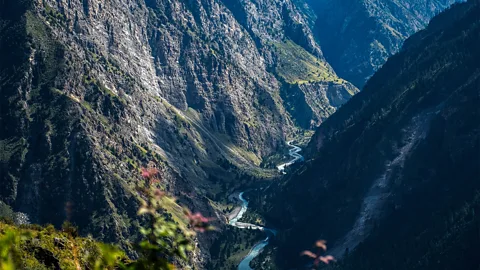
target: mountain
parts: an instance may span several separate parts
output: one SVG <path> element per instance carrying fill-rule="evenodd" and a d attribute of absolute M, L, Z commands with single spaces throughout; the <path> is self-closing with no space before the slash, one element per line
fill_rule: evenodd
<path fill-rule="evenodd" d="M 478 212 L 480 208 L 480 73 L 480 1 L 471 1 L 456 5 L 432 19 L 427 28 L 409 38 L 399 53 L 390 58 L 386 63 L 368 82 L 362 91 L 320 125 L 305 152 L 307 163 L 297 167 L 289 177 L 268 189 L 255 204 L 262 209 L 271 226 L 277 225 L 280 232 L 278 239 L 278 252 L 270 251 L 280 269 L 290 269 L 308 264 L 307 260 L 301 260 L 299 255 L 302 250 L 310 249 L 318 238 L 328 240 L 331 254 L 342 260 L 334 269 L 477 269 L 480 263 L 478 255 L 480 245 Z"/>
<path fill-rule="evenodd" d="M 232 192 L 263 180 L 277 179 L 279 175 L 273 164 L 281 159 L 286 147 L 285 140 L 309 134 L 360 90 L 335 72 L 345 74 L 361 87 L 338 63 L 347 61 L 335 60 L 331 51 L 351 43 L 349 34 L 377 28 L 353 28 L 341 35 L 333 22 L 323 20 L 339 11 L 337 20 L 345 20 L 344 10 L 348 10 L 348 4 L 337 7 L 335 3 L 294 0 L 41 0 L 0 0 L 0 187 L 0 202 L 12 206 L 15 212 L 34 223 L 60 225 L 66 220 L 78 225 L 81 236 L 91 234 L 99 240 L 119 243 L 128 254 L 135 255 L 130 244 L 137 236 L 137 227 L 145 221 L 136 216 L 140 197 L 135 187 L 146 184 L 141 175 L 141 167 L 156 166 L 162 175 L 159 187 L 177 199 L 164 205 L 171 218 L 186 227 L 181 205 L 219 219 L 216 226 L 223 229 L 226 209 L 230 208 L 227 198 Z M 421 0 L 409 8 L 396 2 L 407 15 L 400 17 L 395 9 L 373 2 L 368 6 L 355 2 L 355 27 L 365 20 L 388 25 L 393 29 L 405 23 L 405 31 L 398 40 L 388 36 L 398 46 L 406 36 L 426 24 L 427 19 L 451 2 Z M 199 236 L 199 248 L 191 255 L 200 268 L 209 258 L 209 247 L 215 235 Z M 341 55 L 353 60 L 363 62 L 364 46 Z M 355 35 L 359 43 L 371 44 L 372 37 Z M 415 6 L 423 19 L 415 20 L 410 8 Z M 402 22 L 391 24 L 390 13 Z M 325 15 L 327 5 L 336 8 Z M 329 44 L 325 36 L 338 40 Z M 382 54 L 383 59 L 396 50 Z"/>
<path fill-rule="evenodd" d="M 29 217 L 31 222 L 42 224 L 51 223 L 58 226 L 66 219 L 77 225 L 82 235 L 91 234 L 105 241 L 120 242 L 126 251 L 140 221 L 137 217 L 138 197 L 135 186 L 142 181 L 139 169 L 152 161 L 161 170 L 161 187 L 178 198 L 178 202 L 211 216 L 217 215 L 211 200 L 226 198 L 231 190 L 250 181 L 278 176 L 275 169 L 259 168 L 262 162 L 283 150 L 286 138 L 315 127 L 359 90 L 351 84 L 338 77 L 326 61 L 307 24 L 308 16 L 290 1 L 152 0 L 86 0 L 64 1 L 0 0 L 0 193 L 0 200 Z M 181 207 L 173 202 L 167 209 L 180 223 Z"/>
<path fill-rule="evenodd" d="M 308 0 L 316 15 L 315 25 L 313 31 L 318 39 L 325 57 L 339 75 L 350 81 L 361 89 L 369 77 L 387 61 L 388 57 L 399 51 L 405 39 L 414 33 L 424 28 L 432 17 L 451 5 L 456 0 L 406 0 Z"/>

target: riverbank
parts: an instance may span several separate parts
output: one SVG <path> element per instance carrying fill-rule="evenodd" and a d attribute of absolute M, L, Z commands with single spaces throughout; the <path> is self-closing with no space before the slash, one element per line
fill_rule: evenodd
<path fill-rule="evenodd" d="M 213 243 L 210 249 L 211 257 L 209 265 L 207 265 L 205 269 L 227 270 L 237 269 L 239 265 L 254 247 L 257 244 L 266 239 L 264 231 L 254 230 L 250 230 L 239 228 L 232 226 L 227 226 Z"/>
<path fill-rule="evenodd" d="M 270 238 L 275 236 L 277 232 L 275 229 L 267 228 L 256 224 L 240 222 L 238 221 L 241 219 L 248 209 L 248 201 L 244 197 L 244 191 L 239 193 L 235 193 L 229 196 L 229 198 L 232 196 L 237 197 L 241 204 L 240 206 L 235 208 L 228 217 L 228 224 L 235 227 L 243 229 L 256 230 L 262 231 L 266 233 L 266 238 L 262 241 L 256 244 L 248 253 L 243 259 L 240 263 L 237 268 L 239 270 L 253 270 L 250 266 L 250 262 L 258 256 L 261 252 L 269 243 Z M 298 153 L 302 150 L 300 147 L 293 145 L 293 141 L 290 141 L 286 144 L 291 147 L 289 154 L 292 159 L 285 163 L 278 165 L 277 168 L 280 172 L 285 173 L 285 169 L 290 166 L 300 161 L 303 161 L 303 156 Z"/>
<path fill-rule="evenodd" d="M 265 246 L 268 245 L 270 237 L 276 236 L 276 230 L 267 228 L 254 224 L 239 222 L 243 215 L 248 209 L 248 201 L 243 197 L 244 191 L 238 194 L 238 198 L 242 203 L 240 211 L 231 219 L 229 220 L 229 224 L 232 226 L 243 229 L 254 230 L 265 232 L 267 235 L 265 239 L 254 246 L 243 259 L 238 266 L 238 270 L 252 270 L 250 263 L 254 258 L 258 256 Z"/>

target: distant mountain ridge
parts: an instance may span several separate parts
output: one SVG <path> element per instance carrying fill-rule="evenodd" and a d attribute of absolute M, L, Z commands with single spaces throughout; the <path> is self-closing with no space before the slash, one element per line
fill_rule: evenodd
<path fill-rule="evenodd" d="M 361 89 L 369 77 L 373 75 L 375 71 L 385 63 L 388 57 L 399 51 L 405 39 L 414 33 L 424 28 L 432 17 L 456 2 L 463 2 L 452 0 L 432 0 L 426 1 L 416 0 L 312 0 L 308 1 L 317 16 L 316 22 L 313 32 L 317 37 L 323 52 L 327 60 L 342 77 L 350 81 Z"/>

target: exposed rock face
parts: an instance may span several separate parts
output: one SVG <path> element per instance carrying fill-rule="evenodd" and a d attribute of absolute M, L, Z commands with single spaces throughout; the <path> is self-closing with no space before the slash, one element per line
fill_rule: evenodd
<path fill-rule="evenodd" d="M 315 83 L 301 84 L 292 85 L 288 84 L 281 89 L 281 95 L 285 103 L 285 107 L 298 125 L 306 129 L 313 126 L 317 125 L 319 119 L 325 119 L 348 100 L 357 89 L 352 84 L 346 84 L 342 85 L 329 82 L 319 82 Z M 324 105 L 328 103 L 328 107 Z"/>
<path fill-rule="evenodd" d="M 308 262 L 297 255 L 303 250 L 310 248 L 316 239 L 329 240 L 329 252 L 339 258 L 348 253 L 344 261 L 334 268 L 347 269 L 473 269 L 479 265 L 480 240 L 478 233 L 479 216 L 475 214 L 480 208 L 480 121 L 480 87 L 480 1 L 470 1 L 455 6 L 434 18 L 427 28 L 408 39 L 399 53 L 390 58 L 368 82 L 362 91 L 320 125 L 304 153 L 307 161 L 286 179 L 271 187 L 266 201 L 264 193 L 256 205 L 264 207 L 270 222 L 279 227 L 279 250 L 273 258 L 282 269 L 303 268 Z"/>
<path fill-rule="evenodd" d="M 244 174 L 257 177 L 274 175 L 274 170 L 258 170 L 261 159 L 281 149 L 287 136 L 300 128 L 310 128 L 321 122 L 358 90 L 347 82 L 337 77 L 332 68 L 325 62 L 309 28 L 308 17 L 290 1 L 150 0 L 24 0 L 1 2 L 0 15 L 0 84 L 1 94 L 0 143 L 1 185 L 0 198 L 20 211 L 28 214 L 32 222 L 60 224 L 67 219 L 78 225 L 83 233 L 91 233 L 105 240 L 126 242 L 136 231 L 137 194 L 134 188 L 139 181 L 138 169 L 153 160 L 161 170 L 163 188 L 179 197 L 183 203 L 214 216 L 207 200 L 224 191 L 212 188 L 212 180 L 221 181 L 214 185 L 238 185 Z M 288 103 L 297 102 L 312 113 L 306 115 L 298 114 Z"/>
<path fill-rule="evenodd" d="M 287 110 L 293 118 L 294 122 L 305 128 L 313 127 L 319 124 L 358 91 L 352 84 L 337 77 L 330 65 L 326 62 L 312 32 L 312 26 L 311 17 L 313 12 L 304 1 L 279 0 L 273 1 L 245 0 L 223 1 L 240 24 L 246 29 L 256 43 L 262 56 L 265 60 L 267 70 L 272 72 L 283 85 L 281 99 Z M 325 98 L 333 88 L 346 94 L 338 95 L 335 103 L 331 104 L 329 98 Z M 301 108 L 291 107 L 295 103 L 300 103 Z"/>
<path fill-rule="evenodd" d="M 424 28 L 431 18 L 455 2 L 460 2 L 453 0 L 359 0 L 309 0 L 311 7 L 315 10 L 317 17 L 314 32 L 317 36 L 327 61 L 332 65 L 339 75 L 361 88 L 374 72 L 385 63 L 388 57 L 399 51 L 404 40 L 414 33 Z"/>

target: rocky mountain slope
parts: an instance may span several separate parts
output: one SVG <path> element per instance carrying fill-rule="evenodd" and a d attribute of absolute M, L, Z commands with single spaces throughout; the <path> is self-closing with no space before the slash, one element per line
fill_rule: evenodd
<path fill-rule="evenodd" d="M 307 24 L 308 17 L 290 1 L 150 0 L 28 0 L 12 1 L 0 1 L 0 72 L 0 199 L 19 211 L 27 214 L 32 222 L 60 224 L 67 219 L 79 226 L 82 234 L 90 233 L 105 241 L 120 241 L 128 251 L 128 238 L 135 237 L 137 197 L 134 186 L 141 182 L 139 169 L 152 160 L 162 172 L 162 188 L 178 197 L 179 201 L 207 215 L 216 216 L 209 200 L 226 195 L 225 191 L 252 179 L 276 176 L 276 170 L 258 168 L 264 158 L 283 150 L 285 138 L 300 130 L 315 127 L 358 90 L 351 84 L 339 78 L 325 60 Z M 179 223 L 181 208 L 173 203 L 168 210 Z"/>
<path fill-rule="evenodd" d="M 399 51 L 405 39 L 414 33 L 424 28 L 431 18 L 455 2 L 460 2 L 453 0 L 368 0 L 312 0 L 308 1 L 316 15 L 316 22 L 313 30 L 319 41 L 324 54 L 328 61 L 339 74 L 360 88 L 364 85 L 368 78 L 373 75 L 375 71 L 385 63 L 388 57 Z"/>
<path fill-rule="evenodd" d="M 363 91 L 354 97 L 320 126 L 306 151 L 308 162 L 283 182 L 270 188 L 269 203 L 265 204 L 263 198 L 255 204 L 263 209 L 271 223 L 280 227 L 279 250 L 273 257 L 280 268 L 289 269 L 309 264 L 298 256 L 301 250 L 309 249 L 317 239 L 329 240 L 330 252 L 338 258 L 346 258 L 337 266 L 341 269 L 476 269 L 480 263 L 477 255 L 480 249 L 478 217 L 480 182 L 480 64 L 480 4 L 477 0 L 455 6 L 432 20 L 427 28 L 408 39 L 400 52 L 391 58 L 368 82 Z"/>

